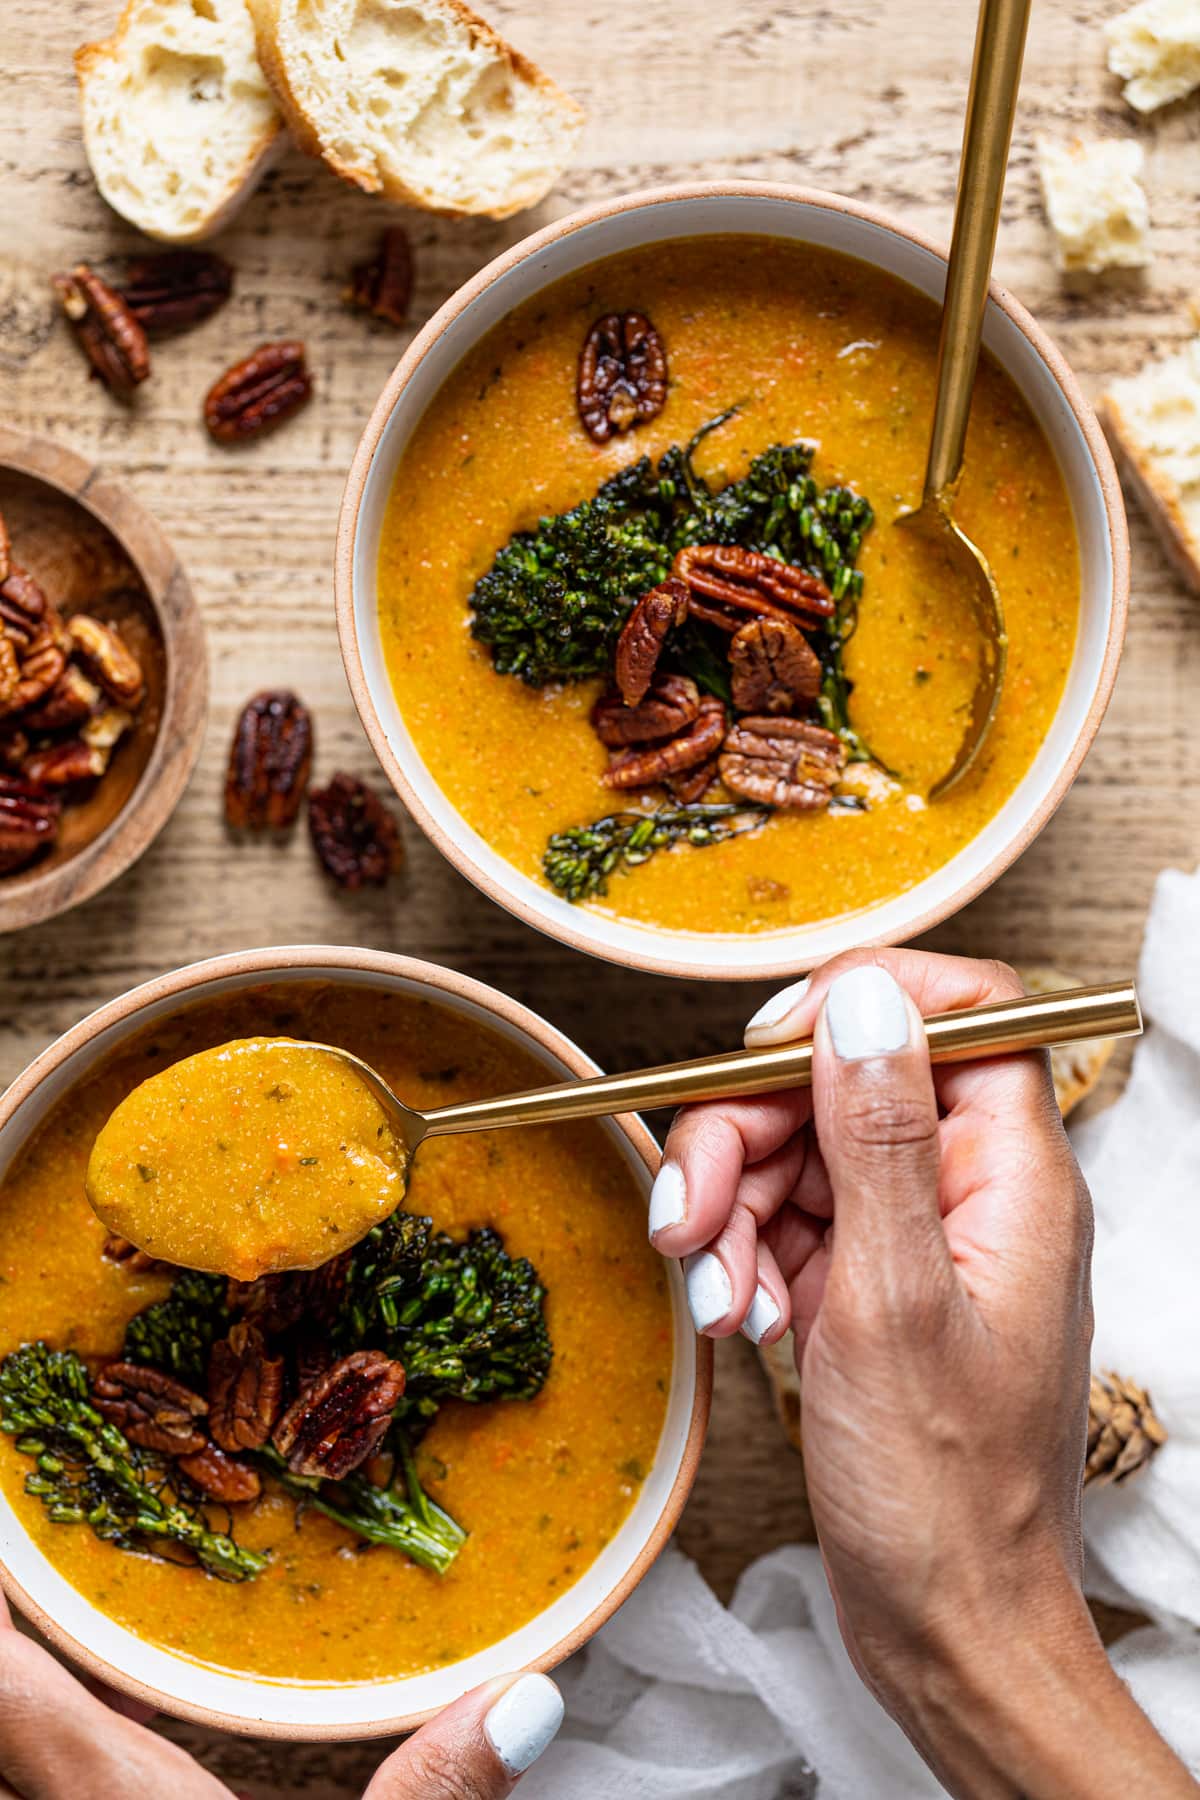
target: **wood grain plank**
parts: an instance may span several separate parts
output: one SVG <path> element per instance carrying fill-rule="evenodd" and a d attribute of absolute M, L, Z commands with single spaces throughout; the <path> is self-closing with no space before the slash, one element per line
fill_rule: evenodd
<path fill-rule="evenodd" d="M 338 297 L 347 267 L 370 243 L 384 214 L 297 153 L 284 160 L 221 243 L 239 273 L 235 300 L 221 316 L 157 352 L 154 379 L 128 416 L 92 383 L 47 300 L 46 273 L 74 260 L 115 258 L 138 241 L 99 201 L 83 161 L 69 57 L 77 42 L 111 27 L 116 0 L 28 0 L 6 20 L 0 84 L 0 208 L 17 254 L 0 269 L 0 399 L 11 426 L 59 437 L 129 480 L 171 537 L 199 596 L 209 633 L 214 704 L 198 771 L 171 825 L 140 864 L 98 901 L 47 926 L 0 942 L 0 1081 L 96 1004 L 161 969 L 240 945 L 327 940 L 403 950 L 461 967 L 539 1007 L 610 1068 L 728 1046 L 767 990 L 664 981 L 606 969 L 548 943 L 482 899 L 408 827 L 406 872 L 392 893 L 342 897 L 323 880 L 301 835 L 282 847 L 228 842 L 218 802 L 234 712 L 258 685 L 292 683 L 317 713 L 317 771 L 373 768 L 341 671 L 331 609 L 331 556 L 343 474 L 376 392 L 409 337 L 344 312 Z M 594 197 L 683 176 L 785 178 L 873 200 L 943 241 L 948 236 L 972 30 L 969 9 L 946 0 L 839 0 L 733 0 L 685 9 L 630 0 L 590 9 L 564 0 L 498 0 L 490 14 L 590 108 L 579 163 L 543 207 L 503 225 L 409 217 L 419 260 L 413 329 L 486 260 L 538 225 Z M 996 268 L 1059 341 L 1090 393 L 1191 334 L 1188 303 L 1200 290 L 1195 191 L 1200 105 L 1183 102 L 1147 126 L 1130 114 L 1104 67 L 1100 26 L 1116 0 L 1045 0 L 1035 11 Z M 1173 578 L 1147 522 L 1132 508 L 1134 593 L 1128 649 L 1111 711 L 1078 782 L 1041 838 L 992 890 L 930 937 L 939 948 L 1059 964 L 1096 980 L 1134 967 L 1151 886 L 1164 865 L 1194 863 L 1200 850 L 1200 745 L 1193 703 L 1200 686 L 1200 609 Z M 806 1529 L 805 1507 L 752 1353 L 741 1341 L 721 1347 L 712 1439 L 679 1537 L 724 1594 L 751 1556 Z M 1145 273 L 1065 281 L 1054 272 L 1033 166 L 1036 131 L 1133 135 L 1145 142 L 1156 260 Z M 202 394 L 235 351 L 284 332 L 306 337 L 318 385 L 314 403 L 276 437 L 248 451 L 223 451 L 208 442 L 198 421 Z M 174 1725 L 167 1729 L 234 1788 L 259 1800 L 345 1800 L 361 1791 L 381 1746 L 315 1751 L 230 1743 Z"/>

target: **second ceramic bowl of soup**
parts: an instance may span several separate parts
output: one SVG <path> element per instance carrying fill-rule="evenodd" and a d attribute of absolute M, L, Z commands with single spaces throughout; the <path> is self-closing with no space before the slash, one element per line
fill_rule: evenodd
<path fill-rule="evenodd" d="M 421 1148 L 406 1205 L 456 1240 L 490 1226 L 513 1257 L 529 1256 L 542 1286 L 553 1361 L 536 1398 L 474 1405 L 447 1401 L 417 1447 L 422 1482 L 469 1534 L 452 1568 L 437 1576 L 388 1543 L 367 1544 L 265 1479 L 259 1498 L 208 1513 L 208 1524 L 266 1560 L 250 1578 L 231 1580 L 148 1554 L 144 1534 L 122 1549 L 79 1516 L 55 1517 L 39 1495 L 30 1433 L 14 1430 L 8 1391 L 0 1443 L 0 1580 L 15 1604 L 89 1674 L 166 1711 L 226 1729 L 292 1738 L 351 1738 L 409 1729 L 482 1680 L 526 1667 L 550 1668 L 585 1641 L 633 1589 L 673 1529 L 693 1480 L 707 1416 L 713 1349 L 690 1325 L 680 1267 L 656 1256 L 645 1236 L 646 1201 L 658 1150 L 641 1120 L 625 1118 L 447 1138 Z M 596 1072 L 583 1053 L 527 1009 L 452 971 L 383 953 L 307 946 L 228 955 L 165 976 L 108 1004 L 50 1047 L 9 1089 L 0 1105 L 0 1214 L 6 1299 L 0 1326 L 0 1359 L 37 1340 L 84 1358 L 91 1377 L 123 1348 L 130 1320 L 171 1293 L 179 1272 L 115 1258 L 84 1195 L 84 1173 L 94 1136 L 114 1106 L 146 1077 L 205 1047 L 256 1033 L 337 1042 L 366 1058 L 422 1107 Z M 306 1288 L 297 1331 L 331 1329 Z M 189 1344 L 171 1327 L 177 1375 Z"/>
<path fill-rule="evenodd" d="M 624 964 L 676 975 L 755 979 L 803 970 L 855 943 L 901 941 L 939 922 L 990 883 L 1034 837 L 1066 792 L 1100 722 L 1115 675 L 1127 610 L 1128 543 L 1116 474 L 1095 419 L 1062 358 L 1022 307 L 993 287 L 957 516 L 993 562 L 1008 616 L 1009 671 L 1001 710 L 978 765 L 944 800 L 927 804 L 922 791 L 952 759 L 968 691 L 957 641 L 931 602 L 894 516 L 919 496 L 934 385 L 943 255 L 893 221 L 833 196 L 750 185 L 663 190 L 609 203 L 554 225 L 503 256 L 450 300 L 417 338 L 386 387 L 360 444 L 343 503 L 337 558 L 337 605 L 344 658 L 359 711 L 386 772 L 421 827 L 460 870 L 516 914 L 566 943 Z M 608 757 L 588 718 L 603 679 L 532 686 L 495 668 L 492 649 L 470 632 L 472 589 L 509 538 L 593 496 L 604 481 L 646 456 L 653 463 L 730 408 L 733 414 L 697 444 L 694 469 L 714 492 L 740 479 L 770 446 L 810 442 L 818 488 L 847 486 L 871 501 L 877 523 L 863 536 L 857 634 L 844 650 L 853 724 L 902 779 L 819 813 L 775 813 L 764 826 L 717 845 L 679 844 L 608 875 L 607 891 L 575 904 L 547 883 L 541 861 L 550 836 L 623 809 L 653 809 L 656 795 L 614 792 L 600 782 Z M 665 342 L 670 374 L 666 403 L 654 419 L 596 444 L 576 411 L 576 363 L 587 328 L 599 314 L 647 313 Z"/>

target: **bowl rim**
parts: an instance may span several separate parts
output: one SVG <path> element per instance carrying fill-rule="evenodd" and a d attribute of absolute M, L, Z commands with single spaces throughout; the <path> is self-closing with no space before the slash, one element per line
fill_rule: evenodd
<path fill-rule="evenodd" d="M 422 831 L 460 874 L 526 924 L 576 950 L 617 965 L 686 979 L 769 980 L 795 975 L 797 959 L 784 955 L 767 962 L 696 963 L 656 950 L 657 930 L 645 927 L 646 949 L 602 946 L 568 919 L 548 920 L 521 895 L 477 865 L 471 853 L 433 816 L 415 789 L 381 722 L 366 678 L 354 610 L 353 570 L 361 510 L 372 462 L 391 417 L 412 374 L 457 319 L 486 289 L 560 239 L 625 212 L 708 198 L 776 199 L 847 215 L 899 237 L 945 262 L 947 249 L 885 211 L 829 191 L 794 184 L 752 181 L 711 181 L 646 188 L 588 205 L 533 233 L 499 255 L 450 296 L 423 327 L 393 369 L 369 417 L 352 460 L 339 513 L 334 566 L 335 607 L 343 664 L 360 720 L 389 781 Z M 1098 730 L 1112 692 L 1126 629 L 1130 576 L 1128 529 L 1116 467 L 1097 417 L 1063 355 L 1025 307 L 993 277 L 988 296 L 1027 341 L 1056 384 L 1083 437 L 1101 494 L 1112 566 L 1112 601 L 1102 663 L 1085 719 L 1054 781 L 1009 842 L 941 901 L 929 905 L 901 926 L 855 936 L 858 946 L 904 942 L 935 927 L 981 893 L 1024 852 L 1064 799 Z"/>
<path fill-rule="evenodd" d="M 65 861 L 43 871 L 17 872 L 18 888 L 0 884 L 0 934 L 41 923 L 88 900 L 126 872 L 152 844 L 171 817 L 189 781 L 201 750 L 208 705 L 208 668 L 203 619 L 188 577 L 164 530 L 124 482 L 67 445 L 46 437 L 24 434 L 0 423 L 0 468 L 47 486 L 91 515 L 112 536 L 135 569 L 161 635 L 164 657 L 163 705 L 149 757 L 130 795 L 106 826 Z"/>
<path fill-rule="evenodd" d="M 537 1012 L 489 985 L 446 966 L 396 953 L 345 946 L 291 945 L 227 953 L 188 964 L 138 985 L 91 1012 L 39 1054 L 0 1096 L 0 1132 L 5 1128 L 46 1079 L 102 1032 L 132 1020 L 146 1007 L 160 1001 L 187 998 L 213 982 L 249 974 L 269 979 L 299 968 L 402 978 L 475 1005 L 527 1036 L 536 1048 L 560 1059 L 579 1077 L 601 1072 L 594 1059 Z M 8 1566 L 0 1561 L 0 1589 L 56 1648 L 91 1676 L 169 1715 L 231 1733 L 292 1741 L 341 1741 L 409 1732 L 439 1713 L 440 1707 L 388 1716 L 369 1725 L 265 1721 L 180 1699 L 120 1670 L 57 1624 Z M 644 1544 L 606 1596 L 575 1626 L 525 1667 L 548 1672 L 585 1644 L 629 1596 L 666 1545 L 691 1491 L 707 1430 L 713 1383 L 713 1344 L 709 1338 L 698 1335 L 690 1420 L 678 1467 L 664 1505 Z M 639 1114 L 622 1114 L 611 1119 L 652 1177 L 661 1159 L 657 1142 Z M 296 1687 L 298 1708 L 309 1689 Z"/>

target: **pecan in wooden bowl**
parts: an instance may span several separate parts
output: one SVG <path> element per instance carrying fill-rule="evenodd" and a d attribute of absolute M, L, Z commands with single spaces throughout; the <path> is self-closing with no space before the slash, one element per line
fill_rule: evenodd
<path fill-rule="evenodd" d="M 130 866 L 165 825 L 186 784 L 199 749 L 206 709 L 207 673 L 202 623 L 186 577 L 160 529 L 127 489 L 69 449 L 0 427 L 0 768 L 11 796 L 0 820 L 0 933 L 45 920 L 92 896 Z"/>

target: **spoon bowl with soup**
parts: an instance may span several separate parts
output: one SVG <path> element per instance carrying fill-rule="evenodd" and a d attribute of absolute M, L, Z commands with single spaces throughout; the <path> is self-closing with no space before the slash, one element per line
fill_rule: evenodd
<path fill-rule="evenodd" d="M 598 1076 L 421 1112 L 405 1104 L 376 1070 L 349 1051 L 329 1044 L 261 1037 L 221 1044 L 171 1065 L 135 1088 L 111 1115 L 94 1142 L 85 1182 L 89 1203 L 112 1232 L 159 1260 L 252 1281 L 263 1275 L 316 1267 L 351 1247 L 402 1203 L 414 1155 L 426 1138 L 512 1126 L 544 1124 L 808 1085 L 812 1069 L 811 1039 L 772 1049 L 743 1050 L 612 1076 Z M 1141 1031 L 1134 984 L 1126 982 L 1057 992 L 930 1017 L 924 1023 L 933 1060 L 941 1063 Z"/>

